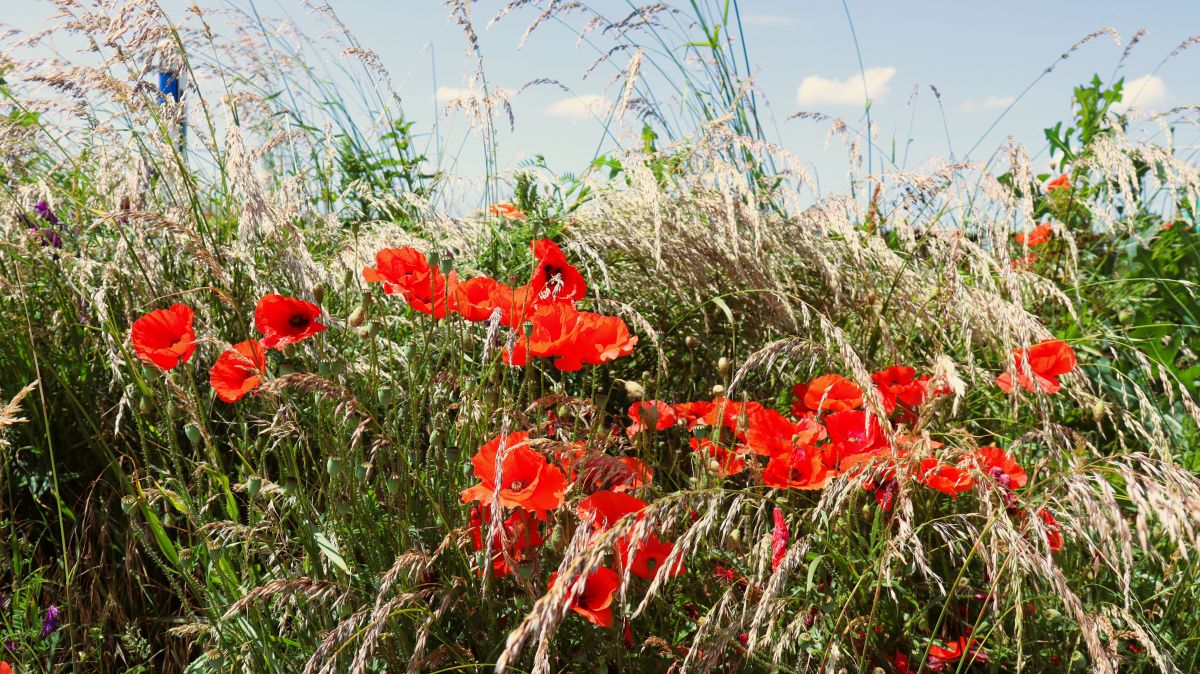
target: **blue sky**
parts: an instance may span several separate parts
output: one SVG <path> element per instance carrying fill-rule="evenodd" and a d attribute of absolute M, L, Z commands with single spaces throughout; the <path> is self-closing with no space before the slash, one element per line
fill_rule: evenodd
<path fill-rule="evenodd" d="M 1012 134 L 1035 154 L 1043 145 L 1041 129 L 1068 114 L 1071 88 L 1096 73 L 1110 78 L 1128 40 L 1142 27 L 1149 31 L 1119 71 L 1141 91 L 1136 106 L 1155 110 L 1196 101 L 1200 85 L 1200 44 L 1168 61 L 1149 78 L 1169 52 L 1200 29 L 1200 2 L 1119 2 L 1104 0 L 1061 2 L 930 0 L 912 3 L 876 0 L 848 0 L 865 71 L 860 69 L 845 9 L 840 1 L 742 0 L 740 5 L 750 63 L 767 108 L 768 135 L 813 167 L 824 191 L 844 189 L 848 165 L 840 141 L 825 142 L 827 123 L 785 119 L 798 111 L 822 112 L 861 126 L 863 120 L 862 71 L 872 92 L 878 145 L 901 158 L 908 149 L 907 169 L 918 169 L 930 157 L 954 155 L 958 159 L 983 138 L 970 160 L 983 160 Z M 536 153 L 545 155 L 551 168 L 562 173 L 581 170 L 597 151 L 615 143 L 587 111 L 620 97 L 615 67 L 602 67 L 585 79 L 583 73 L 608 43 L 604 35 L 591 34 L 597 46 L 577 45 L 578 26 L 547 22 L 518 47 L 535 10 L 519 10 L 488 28 L 487 24 L 504 2 L 481 0 L 473 6 L 488 83 L 511 91 L 516 128 L 500 132 L 501 168 L 512 168 Z M 450 11 L 438 0 L 330 0 L 333 7 L 363 46 L 375 50 L 391 73 L 409 118 L 428 131 L 437 119 L 445 157 L 460 155 L 457 171 L 468 176 L 483 173 L 478 141 L 468 136 L 462 114 L 443 110 L 452 92 L 466 88 L 471 68 L 461 30 L 446 19 Z M 1010 101 L 1082 36 L 1104 27 L 1114 28 L 1124 40 L 1120 47 L 1109 37 L 1098 38 L 1058 65 L 986 136 L 982 135 Z M 53 8 L 41 0 L 0 0 L 5 9 L 0 21 L 28 31 L 40 28 Z M 266 17 L 289 17 L 308 33 L 322 30 L 295 0 L 258 0 L 257 9 Z M 617 18 L 629 13 L 626 0 L 593 0 L 590 4 Z M 617 141 L 636 143 L 637 123 L 632 120 L 614 130 Z M 553 86 L 521 87 L 537 78 L 556 79 L 571 90 L 569 94 Z M 941 92 L 946 123 L 929 88 L 931 84 Z M 184 0 L 162 0 L 168 11 L 179 12 Z M 223 0 L 197 0 L 204 7 L 224 7 Z M 621 55 L 614 64 L 623 67 L 629 57 Z"/>

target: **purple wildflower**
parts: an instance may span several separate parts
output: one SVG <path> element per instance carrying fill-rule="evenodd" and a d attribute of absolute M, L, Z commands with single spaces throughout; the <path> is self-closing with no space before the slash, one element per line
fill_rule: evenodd
<path fill-rule="evenodd" d="M 41 635 L 43 639 L 58 629 L 59 623 L 60 610 L 56 605 L 52 604 L 48 607 L 43 623 Z"/>
<path fill-rule="evenodd" d="M 11 653 L 15 653 L 17 648 L 14 640 L 10 638 L 6 638 L 4 642 L 4 646 L 7 651 Z"/>
<path fill-rule="evenodd" d="M 34 210 L 45 220 L 54 226 L 59 226 L 59 219 L 49 206 L 47 200 L 41 200 L 35 205 Z"/>

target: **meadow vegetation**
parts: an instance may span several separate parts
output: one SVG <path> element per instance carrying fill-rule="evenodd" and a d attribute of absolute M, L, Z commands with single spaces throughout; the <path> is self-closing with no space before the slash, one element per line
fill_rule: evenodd
<path fill-rule="evenodd" d="M 534 160 L 512 172 L 497 169 L 497 127 L 510 123 L 506 91 L 488 88 L 471 2 L 447 3 L 477 68 L 472 90 L 446 109 L 471 121 L 485 158 L 484 208 L 463 208 L 456 179 L 422 148 L 431 122 L 405 116 L 380 61 L 323 6 L 315 10 L 340 42 L 336 79 L 315 70 L 316 42 L 280 38 L 256 12 L 199 10 L 169 16 L 152 0 L 60 1 L 45 33 L 0 40 L 0 587 L 0 659 L 17 672 L 685 672 L 1194 672 L 1200 665 L 1200 409 L 1193 400 L 1200 368 L 1198 164 L 1173 133 L 1197 122 L 1194 106 L 1139 116 L 1121 107 L 1122 80 L 1097 78 L 1074 89 L 1072 118 L 1045 121 L 1052 172 L 1038 172 L 1026 149 L 1010 142 L 984 162 L 940 162 L 918 172 L 899 169 L 866 125 L 811 114 L 789 123 L 826 124 L 857 166 L 848 194 L 820 195 L 795 149 L 769 143 L 761 125 L 735 3 L 652 4 L 610 17 L 572 3 L 517 0 L 492 20 L 575 27 L 617 75 L 611 124 L 643 128 L 639 142 L 563 175 Z M 78 61 L 21 56 L 51 34 L 90 47 Z M 182 98 L 161 97 L 147 72 L 182 72 Z"/>

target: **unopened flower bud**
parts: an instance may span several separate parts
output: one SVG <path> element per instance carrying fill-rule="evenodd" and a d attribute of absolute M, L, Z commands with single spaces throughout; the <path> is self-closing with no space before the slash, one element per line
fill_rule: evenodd
<path fill-rule="evenodd" d="M 623 385 L 627 396 L 632 400 L 639 401 L 644 399 L 646 391 L 643 386 L 636 382 L 624 380 Z"/>
<path fill-rule="evenodd" d="M 690 335 L 685 338 L 685 346 L 690 349 L 696 349 L 701 345 L 701 341 L 695 335 Z"/>
<path fill-rule="evenodd" d="M 732 370 L 732 361 L 724 356 L 718 359 L 718 369 L 721 375 L 725 377 L 728 377 Z"/>
<path fill-rule="evenodd" d="M 366 317 L 366 310 L 365 303 L 359 305 L 350 315 L 348 319 L 348 323 L 352 328 L 356 328 L 362 325 Z"/>
<path fill-rule="evenodd" d="M 718 384 L 713 386 L 711 391 L 714 396 L 720 396 L 726 393 L 726 387 L 722 385 Z"/>
<path fill-rule="evenodd" d="M 313 289 L 313 297 L 316 303 L 319 304 L 323 303 L 324 296 L 325 292 L 325 285 L 322 283 L 318 283 Z"/>

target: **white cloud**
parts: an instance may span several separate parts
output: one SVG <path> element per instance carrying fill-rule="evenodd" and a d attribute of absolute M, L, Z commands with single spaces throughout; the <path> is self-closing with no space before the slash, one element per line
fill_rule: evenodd
<path fill-rule="evenodd" d="M 551 116 L 572 119 L 577 119 L 591 115 L 604 116 L 612 109 L 613 103 L 602 96 L 591 94 L 585 94 L 560 100 L 552 104 L 546 109 L 546 113 Z"/>
<path fill-rule="evenodd" d="M 890 82 L 897 70 L 892 67 L 878 67 L 866 69 L 865 73 L 854 75 L 843 80 L 829 79 L 819 76 L 807 76 L 797 90 L 796 103 L 800 105 L 849 105 L 862 104 L 864 100 L 864 78 L 866 86 L 866 96 L 873 99 L 881 99 L 887 94 Z"/>
<path fill-rule="evenodd" d="M 968 113 L 974 113 L 1004 108 L 1015 102 L 1015 98 L 1011 96 L 988 96 L 982 99 L 974 99 L 963 101 L 956 106 L 958 111 Z"/>
<path fill-rule="evenodd" d="M 468 88 L 460 88 L 444 86 L 439 86 L 436 91 L 435 98 L 437 102 L 445 104 L 451 103 L 457 101 L 466 101 L 480 96 L 481 92 L 477 90 Z"/>
<path fill-rule="evenodd" d="M 748 14 L 741 17 L 741 23 L 744 25 L 766 27 L 794 27 L 800 25 L 800 20 L 794 17 L 774 14 Z"/>
<path fill-rule="evenodd" d="M 1162 78 L 1155 75 L 1146 75 L 1125 81 L 1123 89 L 1123 101 L 1111 107 L 1115 112 L 1124 112 L 1132 108 L 1146 109 L 1155 107 L 1164 103 L 1169 98 L 1169 92 Z"/>

